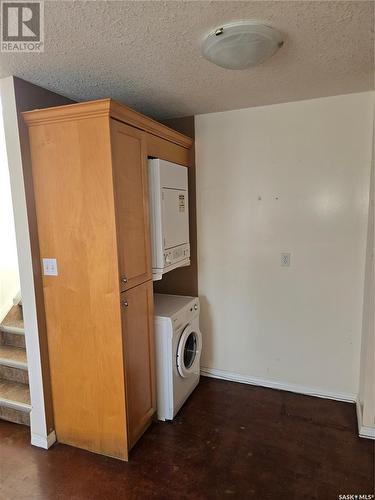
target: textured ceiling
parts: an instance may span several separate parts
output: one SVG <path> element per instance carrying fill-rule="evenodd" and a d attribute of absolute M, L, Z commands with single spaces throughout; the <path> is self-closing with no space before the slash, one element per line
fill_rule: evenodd
<path fill-rule="evenodd" d="M 77 1 L 45 1 L 45 52 L 41 54 L 0 54 L 0 76 L 15 75 L 77 100 L 84 100 L 110 96 L 152 116 L 163 118 L 240 108 L 369 90 L 374 87 L 374 2 L 370 1 L 296 1 Z M 199 45 L 202 35 L 223 23 L 245 19 L 258 19 L 277 28 L 284 34 L 285 44 L 275 56 L 260 66 L 243 71 L 224 70 L 201 58 Z"/>

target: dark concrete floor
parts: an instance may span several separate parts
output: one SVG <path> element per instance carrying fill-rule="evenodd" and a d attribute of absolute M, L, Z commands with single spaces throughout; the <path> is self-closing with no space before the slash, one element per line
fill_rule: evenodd
<path fill-rule="evenodd" d="M 215 499 L 300 500 L 305 499 L 338 500 L 340 494 L 371 494 L 374 490 L 374 442 L 358 438 L 354 405 L 298 395 L 286 392 L 203 378 L 200 385 L 181 411 L 173 423 L 155 423 L 134 448 L 128 464 L 63 445 L 56 445 L 48 451 L 29 446 L 29 430 L 25 427 L 0 421 L 0 500 L 43 499 L 123 499 L 127 500 L 168 499 Z"/>

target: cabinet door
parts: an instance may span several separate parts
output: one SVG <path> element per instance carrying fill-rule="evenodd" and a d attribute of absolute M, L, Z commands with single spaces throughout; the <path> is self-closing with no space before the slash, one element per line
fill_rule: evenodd
<path fill-rule="evenodd" d="M 153 305 L 153 292 L 151 280 L 121 294 L 122 323 L 123 327 L 126 389 L 127 422 L 128 430 L 128 445 L 130 449 L 149 425 L 156 408 L 155 395 L 154 350 Z"/>
<path fill-rule="evenodd" d="M 111 119 L 111 140 L 113 175 L 116 206 L 117 235 L 118 243 L 120 281 L 122 292 L 148 280 L 152 278 L 150 239 L 148 197 L 147 164 L 147 155 L 144 134 L 140 131 L 115 120 Z"/>

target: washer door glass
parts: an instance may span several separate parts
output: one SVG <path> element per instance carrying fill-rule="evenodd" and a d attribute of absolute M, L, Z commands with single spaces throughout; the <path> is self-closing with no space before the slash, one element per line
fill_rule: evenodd
<path fill-rule="evenodd" d="M 181 336 L 178 347 L 177 356 L 177 367 L 179 372 L 182 377 L 187 377 L 191 374 L 196 372 L 196 365 L 199 364 L 201 340 L 201 333 L 192 329 L 191 325 L 188 325 L 184 330 Z"/>

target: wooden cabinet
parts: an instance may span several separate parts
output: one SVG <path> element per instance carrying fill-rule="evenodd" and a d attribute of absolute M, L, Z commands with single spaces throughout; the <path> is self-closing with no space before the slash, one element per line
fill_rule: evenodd
<path fill-rule="evenodd" d="M 153 317 L 153 293 L 152 282 L 149 281 L 140 285 L 121 294 L 123 338 L 125 356 L 128 427 L 128 438 L 130 447 L 135 443 L 146 427 L 155 410 L 154 358 Z"/>
<path fill-rule="evenodd" d="M 28 126 L 39 245 L 41 258 L 57 258 L 58 276 L 42 276 L 55 428 L 58 441 L 99 453 L 127 460 L 129 451 L 151 422 L 155 411 L 153 314 L 148 203 L 147 157 L 156 153 L 172 161 L 177 158 L 182 165 L 187 165 L 192 140 L 126 107 L 107 99 L 27 112 L 22 115 Z"/>
<path fill-rule="evenodd" d="M 126 290 L 146 281 L 152 279 L 150 248 L 150 242 L 147 173 L 147 157 L 144 133 L 111 118 L 111 134 L 112 160 L 116 206 L 116 212 L 120 278 L 121 290 Z"/>

